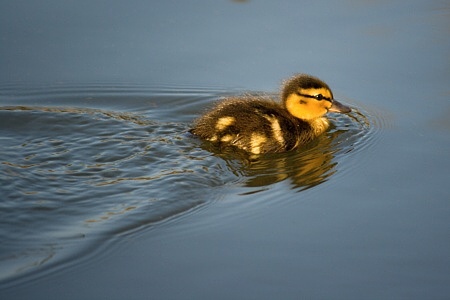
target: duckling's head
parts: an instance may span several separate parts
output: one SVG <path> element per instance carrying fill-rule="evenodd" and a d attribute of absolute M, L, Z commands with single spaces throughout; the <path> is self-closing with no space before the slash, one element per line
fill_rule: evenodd
<path fill-rule="evenodd" d="M 349 113 L 351 109 L 335 100 L 332 91 L 326 83 L 315 77 L 305 74 L 298 74 L 285 82 L 282 92 L 282 100 L 285 107 L 291 115 L 297 118 L 305 120 L 312 120 L 320 117 L 324 115 L 328 112 Z"/>

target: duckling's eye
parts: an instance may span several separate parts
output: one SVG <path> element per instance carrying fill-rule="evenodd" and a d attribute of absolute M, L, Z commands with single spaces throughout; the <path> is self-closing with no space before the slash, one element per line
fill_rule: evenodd
<path fill-rule="evenodd" d="M 321 100 L 325 99 L 323 98 L 325 97 L 321 94 L 318 94 L 314 96 L 315 99 L 320 101 Z"/>

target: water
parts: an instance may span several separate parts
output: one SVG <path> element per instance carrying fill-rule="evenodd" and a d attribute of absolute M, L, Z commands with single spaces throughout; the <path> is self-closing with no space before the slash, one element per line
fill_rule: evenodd
<path fill-rule="evenodd" d="M 213 100 L 220 96 L 220 91 L 158 91 L 140 89 L 145 96 L 133 96 L 129 91 L 138 92 L 136 87 L 115 87 L 113 92 L 105 87 L 101 90 L 90 89 L 89 106 L 97 108 L 67 106 L 67 102 L 75 100 L 72 93 L 80 95 L 90 88 L 81 86 L 76 88 L 46 88 L 48 94 L 42 95 L 32 90 L 19 97 L 21 103 L 27 102 L 24 98 L 35 99 L 45 96 L 48 106 L 0 106 L 2 125 L 2 167 L 3 197 L 1 214 L 2 226 L 2 251 L 5 264 L 2 274 L 3 280 L 35 271 L 37 266 L 55 265 L 101 244 L 105 240 L 214 202 L 221 198 L 220 189 L 245 186 L 241 193 L 251 194 L 265 190 L 276 182 L 289 181 L 295 191 L 315 186 L 325 181 L 336 172 L 337 158 L 355 150 L 369 133 L 370 125 L 365 116 L 356 110 L 348 116 L 336 115 L 335 126 L 327 135 L 293 153 L 269 155 L 251 161 L 232 154 L 224 155 L 206 143 L 202 143 L 188 133 L 190 122 L 165 122 L 157 118 L 170 119 L 167 114 L 174 114 L 175 119 L 184 119 L 182 115 L 202 105 L 205 99 Z M 108 99 L 108 107 L 117 107 L 126 98 L 127 107 L 117 111 L 102 109 L 102 99 Z M 169 109 L 175 105 L 179 109 Z M 215 156 L 209 151 L 216 151 Z"/>
<path fill-rule="evenodd" d="M 0 20 L 0 154 L 0 295 L 2 299 L 45 298 L 205 298 L 370 298 L 445 299 L 449 292 L 449 193 L 447 188 L 450 146 L 448 117 L 449 105 L 448 27 L 450 10 L 447 3 L 438 1 L 414 1 L 407 4 L 383 1 L 334 3 L 321 1 L 310 4 L 293 2 L 284 4 L 249 1 L 144 3 L 139 1 L 80 4 L 56 1 L 39 2 L 3 2 Z M 349 115 L 330 114 L 333 125 L 327 134 L 297 151 L 267 155 L 255 160 L 219 150 L 187 133 L 194 118 L 220 97 L 247 92 L 276 94 L 280 81 L 296 72 L 307 72 L 325 79 L 338 99 L 355 109 Z"/>

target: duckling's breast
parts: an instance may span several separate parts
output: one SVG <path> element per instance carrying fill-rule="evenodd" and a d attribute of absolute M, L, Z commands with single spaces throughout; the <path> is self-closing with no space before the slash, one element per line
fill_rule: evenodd
<path fill-rule="evenodd" d="M 318 136 L 323 133 L 329 128 L 330 124 L 329 120 L 325 117 L 320 117 L 310 122 L 312 132 L 314 136 Z"/>

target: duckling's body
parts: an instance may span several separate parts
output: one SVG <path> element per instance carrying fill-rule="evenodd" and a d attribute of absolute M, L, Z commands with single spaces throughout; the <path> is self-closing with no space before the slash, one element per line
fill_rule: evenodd
<path fill-rule="evenodd" d="M 243 97 L 229 98 L 220 102 L 210 111 L 195 121 L 195 125 L 191 132 L 201 138 L 220 145 L 236 147 L 253 154 L 258 154 L 272 152 L 282 152 L 294 149 L 300 145 L 305 144 L 324 132 L 329 126 L 329 120 L 324 116 L 327 111 L 340 112 L 350 112 L 349 108 L 335 101 L 331 91 L 325 83 L 314 77 L 300 73 L 286 82 L 282 92 L 282 104 L 259 97 Z"/>
<path fill-rule="evenodd" d="M 322 119 L 324 125 L 319 128 L 314 128 L 310 123 L 294 117 L 276 102 L 254 98 L 230 98 L 219 103 L 216 107 L 199 119 L 197 121 L 192 133 L 206 140 L 224 145 L 228 145 L 237 147 L 251 153 L 256 154 L 271 152 L 281 152 L 290 150 L 295 148 L 300 144 L 306 143 L 325 130 L 328 126 L 328 120 Z"/>

